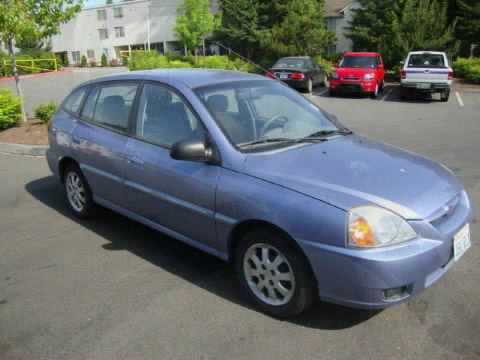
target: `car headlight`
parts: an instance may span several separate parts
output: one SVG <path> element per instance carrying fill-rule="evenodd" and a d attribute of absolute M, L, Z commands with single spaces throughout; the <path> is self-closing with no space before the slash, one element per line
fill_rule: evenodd
<path fill-rule="evenodd" d="M 375 74 L 371 73 L 368 73 L 364 75 L 364 80 L 371 80 L 375 79 Z"/>
<path fill-rule="evenodd" d="M 408 223 L 401 217 L 389 211 L 379 207 L 373 206 L 362 206 L 350 210 L 348 214 L 348 244 L 350 247 L 363 248 L 370 248 L 386 246 L 410 240 L 416 237 L 416 233 Z"/>
<path fill-rule="evenodd" d="M 338 74 L 335 72 L 334 71 L 331 75 L 331 79 L 336 80 L 340 79 L 339 78 Z"/>

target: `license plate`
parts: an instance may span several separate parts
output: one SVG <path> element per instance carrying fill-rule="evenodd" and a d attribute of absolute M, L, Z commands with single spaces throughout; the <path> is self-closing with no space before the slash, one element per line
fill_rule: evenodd
<path fill-rule="evenodd" d="M 470 233 L 470 229 L 469 224 L 466 224 L 454 237 L 453 246 L 454 244 L 454 261 L 458 261 L 470 247 L 471 246 Z"/>
<path fill-rule="evenodd" d="M 280 79 L 288 79 L 288 74 L 281 73 L 280 75 Z"/>
<path fill-rule="evenodd" d="M 430 89 L 431 85 L 430 83 L 419 83 L 415 86 L 419 89 Z"/>

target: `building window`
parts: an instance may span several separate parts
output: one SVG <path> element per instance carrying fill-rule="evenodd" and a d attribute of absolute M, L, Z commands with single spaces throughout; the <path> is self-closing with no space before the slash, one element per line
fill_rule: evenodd
<path fill-rule="evenodd" d="M 99 9 L 101 10 L 97 10 L 97 18 L 99 21 L 103 21 L 106 20 L 107 16 L 106 14 L 106 10 L 104 9 Z"/>
<path fill-rule="evenodd" d="M 123 16 L 123 8 L 121 7 L 115 7 L 114 9 L 113 7 L 113 12 L 114 18 L 122 18 Z"/>
<path fill-rule="evenodd" d="M 104 54 L 107 58 L 108 60 L 109 56 L 109 49 L 107 48 L 103 48 L 102 50 L 102 54 Z"/>
<path fill-rule="evenodd" d="M 117 38 L 124 37 L 125 35 L 124 27 L 116 27 L 114 28 L 115 30 L 115 37 Z"/>
<path fill-rule="evenodd" d="M 98 29 L 99 35 L 100 40 L 103 40 L 108 39 L 108 30 L 106 29 Z"/>
<path fill-rule="evenodd" d="M 90 59 L 95 59 L 95 54 L 94 50 L 87 50 L 87 57 Z"/>
<path fill-rule="evenodd" d="M 78 64 L 79 64 L 81 60 L 80 51 L 73 51 L 72 54 L 72 59 L 73 63 Z"/>

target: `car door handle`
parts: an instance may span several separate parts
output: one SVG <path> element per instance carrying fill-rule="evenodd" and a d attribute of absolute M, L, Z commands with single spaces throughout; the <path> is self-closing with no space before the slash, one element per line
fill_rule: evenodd
<path fill-rule="evenodd" d="M 136 156 L 129 156 L 131 157 L 127 157 L 127 161 L 129 164 L 133 164 L 138 166 L 142 166 L 144 165 L 144 161 L 140 158 Z"/>

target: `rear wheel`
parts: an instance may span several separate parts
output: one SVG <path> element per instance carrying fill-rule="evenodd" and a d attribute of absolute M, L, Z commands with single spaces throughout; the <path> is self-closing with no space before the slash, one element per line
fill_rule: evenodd
<path fill-rule="evenodd" d="M 304 311 L 313 303 L 316 288 L 314 278 L 303 254 L 292 245 L 290 239 L 280 233 L 268 230 L 258 230 L 246 234 L 241 241 L 235 252 L 235 266 L 240 285 L 251 301 L 264 312 L 276 317 L 283 318 L 296 315 Z"/>
<path fill-rule="evenodd" d="M 443 102 L 448 102 L 450 94 L 450 90 L 446 90 L 440 93 L 440 100 Z"/>
<path fill-rule="evenodd" d="M 76 216 L 80 218 L 87 218 L 94 214 L 95 206 L 90 189 L 87 182 L 78 166 L 73 164 L 67 167 L 64 173 L 64 178 L 63 178 L 65 193 L 69 207 Z"/>

